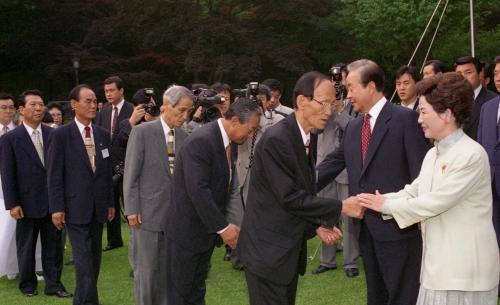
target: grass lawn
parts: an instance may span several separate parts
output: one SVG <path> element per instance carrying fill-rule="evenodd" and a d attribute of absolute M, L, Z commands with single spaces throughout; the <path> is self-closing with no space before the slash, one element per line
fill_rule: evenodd
<path fill-rule="evenodd" d="M 319 265 L 319 253 L 308 264 L 307 274 L 299 279 L 298 291 L 296 305 L 359 305 L 366 304 L 366 291 L 364 279 L 364 274 L 362 270 L 360 276 L 350 279 L 346 277 L 341 269 L 318 275 L 312 275 L 311 271 Z M 99 285 L 100 300 L 103 305 L 134 305 L 133 288 L 133 279 L 129 277 L 130 268 L 127 257 L 127 246 L 118 249 L 103 253 Z M 223 261 L 224 248 L 217 248 L 214 253 L 212 261 L 212 268 L 207 281 L 207 293 L 206 297 L 207 305 L 247 305 L 249 301 L 243 272 L 233 270 L 230 263 Z M 44 305 L 73 304 L 71 299 L 62 300 L 55 297 L 48 297 L 43 294 L 44 282 L 39 282 L 39 295 L 33 298 L 25 298 L 17 288 L 18 280 L 10 281 L 3 276 L 0 280 L 0 305 Z M 62 279 L 68 291 L 73 292 L 75 285 L 74 266 L 64 266 Z M 319 243 L 317 238 L 309 241 L 309 255 L 313 255 Z M 123 224 L 123 234 L 125 243 L 127 243 L 129 231 L 127 226 Z M 342 256 L 338 255 L 337 260 L 338 265 L 342 266 Z M 68 257 L 69 250 L 64 254 Z M 104 235 L 103 240 L 107 240 Z"/>

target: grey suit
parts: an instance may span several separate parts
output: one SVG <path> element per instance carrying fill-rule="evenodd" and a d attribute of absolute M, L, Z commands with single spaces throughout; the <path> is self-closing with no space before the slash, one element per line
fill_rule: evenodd
<path fill-rule="evenodd" d="M 320 164 L 327 155 L 339 147 L 345 129 L 350 120 L 354 119 L 354 114 L 351 103 L 349 101 L 341 113 L 334 113 L 330 118 L 322 134 L 318 135 L 318 149 L 317 164 Z M 355 219 L 342 214 L 341 219 L 343 223 L 344 268 L 358 268 L 359 246 L 358 240 L 359 234 L 359 225 L 355 224 Z M 336 177 L 336 179 L 324 188 L 319 194 L 319 196 L 343 200 L 349 196 L 349 186 L 347 172 L 345 169 Z M 321 248 L 320 264 L 327 267 L 336 267 L 336 252 L 338 248 L 338 243 L 330 246 L 322 243 Z"/>
<path fill-rule="evenodd" d="M 159 119 L 152 122 L 144 123 L 132 129 L 128 143 L 125 164 L 124 185 L 125 215 L 138 214 L 142 216 L 142 222 L 139 229 L 134 231 L 133 239 L 135 251 L 134 279 L 135 283 L 135 297 L 137 305 L 163 305 L 167 304 L 165 284 L 167 277 L 166 257 L 167 253 L 166 240 L 167 211 L 170 204 L 173 179 L 169 169 L 166 138 L 162 125 L 162 121 Z M 181 128 L 175 128 L 175 153 L 179 152 L 183 142 L 187 135 Z"/>

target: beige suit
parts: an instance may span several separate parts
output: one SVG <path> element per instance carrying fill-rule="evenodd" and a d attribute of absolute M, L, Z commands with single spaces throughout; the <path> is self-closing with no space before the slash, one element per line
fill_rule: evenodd
<path fill-rule="evenodd" d="M 440 142 L 428 152 L 423 162 L 419 176 L 411 185 L 407 185 L 404 190 L 397 193 L 386 194 L 386 198 L 384 210 L 393 216 L 402 229 L 416 223 L 421 222 L 423 245 L 423 255 L 421 273 L 421 283 L 424 288 L 434 290 L 485 291 L 496 288 L 499 282 L 499 252 L 492 222 L 492 197 L 488 158 L 483 148 L 467 136 L 460 129 Z"/>

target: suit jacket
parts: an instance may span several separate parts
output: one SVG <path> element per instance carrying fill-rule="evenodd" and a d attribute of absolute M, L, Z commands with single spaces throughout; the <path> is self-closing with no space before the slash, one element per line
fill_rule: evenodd
<path fill-rule="evenodd" d="M 489 159 L 491 178 L 494 184 L 496 193 L 500 195 L 500 137 L 497 133 L 498 127 L 497 128 L 498 120 L 498 111 L 500 100 L 500 96 L 498 96 L 483 105 L 481 109 L 480 120 L 479 119 L 477 139 L 486 151 Z"/>
<path fill-rule="evenodd" d="M 125 160 L 126 145 L 124 146 L 124 142 L 120 140 L 118 136 L 120 133 L 120 131 L 123 126 L 121 122 L 129 119 L 133 112 L 134 108 L 133 104 L 125 101 L 122 108 L 119 113 L 115 129 L 113 132 L 111 129 L 111 121 L 113 109 L 113 105 L 111 103 L 107 103 L 103 108 L 97 115 L 95 119 L 95 124 L 106 129 L 109 133 L 113 133 L 110 146 L 110 151 L 112 166 L 113 168 L 121 162 Z"/>
<path fill-rule="evenodd" d="M 468 136 L 477 141 L 478 128 L 482 106 L 487 102 L 498 95 L 492 91 L 491 91 L 484 87 L 483 86 L 474 102 L 471 118 L 468 123 L 464 124 L 463 129 Z"/>
<path fill-rule="evenodd" d="M 225 218 L 224 213 L 229 196 L 230 182 L 229 176 L 230 172 L 222 137 L 217 121 L 213 121 L 196 130 L 185 140 L 182 148 L 176 157 L 175 168 L 173 198 L 167 216 L 167 237 L 177 243 L 190 252 L 199 253 L 208 251 L 215 243 L 218 236 L 217 232 L 227 227 L 228 223 Z"/>
<path fill-rule="evenodd" d="M 57 129 L 52 132 L 52 139 L 48 148 L 48 156 L 46 162 L 48 178 L 49 202 L 49 213 L 66 212 L 65 219 L 67 223 L 76 224 L 88 224 L 92 221 L 94 216 L 99 223 L 107 222 L 108 208 L 113 207 L 112 172 L 110 157 L 105 155 L 107 149 L 109 154 L 110 137 L 106 130 L 94 124 L 92 126 L 96 155 L 96 166 L 95 173 L 92 169 L 83 140 L 77 125 L 74 121 Z"/>
<path fill-rule="evenodd" d="M 382 194 L 399 190 L 418 176 L 422 161 L 430 145 L 426 140 L 417 122 L 417 113 L 409 109 L 386 102 L 379 115 L 373 130 L 365 161 L 363 165 L 361 154 L 361 131 L 363 123 L 363 116 L 359 116 L 348 124 L 345 132 L 343 141 L 338 149 L 328 155 L 322 163 L 317 167 L 318 173 L 318 188 L 321 189 L 332 181 L 343 169 L 347 168 L 350 195 L 356 195 L 360 193 L 374 193 L 378 189 Z M 365 214 L 364 220 L 374 239 L 380 241 L 391 241 L 403 239 L 419 235 L 416 225 L 401 231 L 394 220 L 383 221 L 381 214 L 368 209 Z"/>
<path fill-rule="evenodd" d="M 438 144 L 438 149 L 432 148 L 425 157 L 419 177 L 414 182 L 398 193 L 387 194 L 385 203 L 400 227 L 407 227 L 420 221 L 424 246 L 421 273 L 421 283 L 425 288 L 435 290 L 488 291 L 499 285 L 499 253 L 492 221 L 492 205 L 491 182 L 488 174 L 489 168 L 487 155 L 482 147 L 463 133 L 461 129 Z"/>
<path fill-rule="evenodd" d="M 296 275 L 304 273 L 307 261 L 307 239 L 314 237 L 314 229 L 321 224 L 332 226 L 338 222 L 342 205 L 339 200 L 316 197 L 314 161 L 313 150 L 307 157 L 302 138 L 295 114 L 291 114 L 266 131 L 256 147 L 255 160 L 252 168 L 250 189 L 238 245 L 239 255 L 246 269 L 255 274 L 280 284 L 289 284 Z M 315 148 L 316 142 L 316 136 L 311 134 L 311 148 Z"/>
<path fill-rule="evenodd" d="M 10 132 L 0 138 L 0 171 L 2 178 L 2 184 L 4 195 L 5 208 L 8 210 L 16 206 L 21 206 L 23 210 L 25 217 L 32 218 L 42 218 L 48 215 L 49 209 L 46 170 L 39 157 L 34 145 L 28 132 L 24 125 L 22 125 Z M 44 159 L 46 159 L 51 133 L 53 129 L 41 124 L 44 153 Z"/>
<path fill-rule="evenodd" d="M 173 183 L 173 176 L 170 172 L 168 160 L 167 145 L 161 119 L 150 122 L 143 123 L 133 128 L 130 137 L 125 164 L 124 184 L 123 185 L 124 193 L 125 215 L 138 214 L 142 215 L 142 221 L 141 228 L 150 231 L 165 231 L 167 223 L 167 212 L 172 199 L 171 194 Z M 187 135 L 181 128 L 174 128 L 175 140 L 175 152 L 179 152 Z"/>

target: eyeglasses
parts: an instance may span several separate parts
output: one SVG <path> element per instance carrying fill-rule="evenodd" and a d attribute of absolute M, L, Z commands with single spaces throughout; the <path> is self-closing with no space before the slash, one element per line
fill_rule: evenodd
<path fill-rule="evenodd" d="M 329 110 L 332 111 L 333 107 L 334 107 L 334 103 L 332 102 L 324 102 L 317 100 L 313 97 L 311 97 L 311 101 L 312 100 L 316 102 L 322 106 L 322 110 L 325 112 Z"/>
<path fill-rule="evenodd" d="M 0 109 L 3 110 L 15 110 L 15 106 L 11 105 L 7 106 L 8 105 L 2 105 L 1 107 L 0 105 Z"/>

